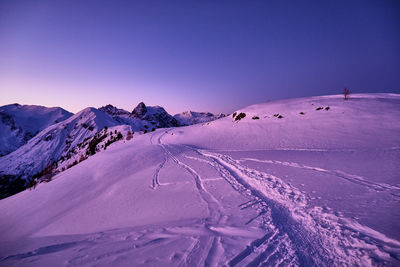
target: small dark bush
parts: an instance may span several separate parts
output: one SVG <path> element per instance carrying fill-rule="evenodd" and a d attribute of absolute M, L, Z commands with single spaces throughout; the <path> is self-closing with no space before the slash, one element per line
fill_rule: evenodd
<path fill-rule="evenodd" d="M 123 139 L 123 136 L 119 131 L 116 138 L 116 140 L 120 140 Z"/>
<path fill-rule="evenodd" d="M 281 119 L 282 118 L 284 117 L 281 115 L 280 114 L 277 118 Z"/>
<path fill-rule="evenodd" d="M 41 180 L 47 182 L 51 181 L 52 176 L 54 176 L 56 171 L 56 163 L 52 163 L 47 166 L 41 171 L 35 174 L 34 174 L 32 178 L 35 179 Z"/>
<path fill-rule="evenodd" d="M 155 128 L 153 126 L 152 131 L 155 131 Z"/>
<path fill-rule="evenodd" d="M 89 125 L 88 130 L 93 131 L 94 129 L 94 127 L 93 126 L 90 126 Z"/>
<path fill-rule="evenodd" d="M 325 110 L 329 110 L 331 108 L 329 106 L 325 108 Z"/>
<path fill-rule="evenodd" d="M 84 161 L 86 158 L 84 155 L 81 155 L 79 161 L 80 162 Z"/>
<path fill-rule="evenodd" d="M 31 189 L 29 190 L 35 189 L 38 183 L 38 180 L 33 178 L 27 183 L 26 188 Z"/>
<path fill-rule="evenodd" d="M 303 112 L 298 113 L 301 115 L 305 115 L 305 113 Z"/>
<path fill-rule="evenodd" d="M 316 111 L 321 110 L 323 109 L 323 107 L 319 107 L 315 109 L 318 110 Z"/>
<path fill-rule="evenodd" d="M 88 125 L 85 123 L 84 123 L 80 125 L 84 128 L 88 128 Z"/>
<path fill-rule="evenodd" d="M 256 120 L 261 119 L 257 116 L 253 116 L 252 119 L 254 120 Z"/>
<path fill-rule="evenodd" d="M 279 114 L 275 114 L 272 116 L 277 117 L 279 116 Z"/>
<path fill-rule="evenodd" d="M 100 136 L 99 138 L 96 134 L 95 137 L 90 141 L 88 146 L 88 150 L 86 151 L 90 152 L 86 154 L 90 155 L 94 155 L 96 152 L 96 148 L 99 143 L 106 138 L 106 135 Z"/>
<path fill-rule="evenodd" d="M 147 133 L 149 131 L 145 130 L 144 131 L 143 133 Z"/>
<path fill-rule="evenodd" d="M 235 111 L 232 115 L 233 118 L 235 118 L 237 114 Z"/>

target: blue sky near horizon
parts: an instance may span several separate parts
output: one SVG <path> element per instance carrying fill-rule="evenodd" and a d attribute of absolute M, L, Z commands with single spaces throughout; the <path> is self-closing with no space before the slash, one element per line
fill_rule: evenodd
<path fill-rule="evenodd" d="M 354 92 L 387 92 L 400 93 L 400 2 L 387 0 L 339 1 L 95 1 L 18 1 L 0 0 L 0 105 L 15 103 L 60 106 L 74 113 L 88 106 L 98 107 L 109 103 L 131 111 L 141 100 L 150 105 L 162 105 L 169 113 L 176 113 L 186 110 L 221 112 L 227 113 L 244 106 L 269 100 L 340 93 L 343 87 L 347 86 Z"/>

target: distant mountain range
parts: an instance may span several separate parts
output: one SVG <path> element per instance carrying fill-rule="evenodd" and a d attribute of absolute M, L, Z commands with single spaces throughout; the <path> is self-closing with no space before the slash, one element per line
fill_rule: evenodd
<path fill-rule="evenodd" d="M 1 126 L 0 131 L 0 158 L 0 193 L 2 198 L 22 190 L 36 182 L 46 178 L 51 174 L 63 171 L 77 164 L 97 152 L 105 149 L 112 143 L 127 138 L 131 138 L 135 134 L 144 134 L 159 128 L 176 127 L 208 122 L 223 117 L 221 114 L 216 116 L 210 113 L 186 112 L 172 116 L 159 106 L 146 106 L 142 101 L 130 112 L 111 105 L 107 105 L 98 109 L 90 107 L 79 112 L 74 115 L 61 108 L 50 108 L 39 106 L 23 106 L 16 104 L 0 107 Z"/>

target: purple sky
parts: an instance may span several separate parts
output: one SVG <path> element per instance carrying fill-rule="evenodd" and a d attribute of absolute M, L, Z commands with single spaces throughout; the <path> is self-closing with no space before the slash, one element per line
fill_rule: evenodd
<path fill-rule="evenodd" d="M 342 87 L 347 86 L 354 92 L 389 92 L 400 93 L 400 1 L 369 0 L 333 1 L 187 1 L 42 1 L 0 0 L 0 105 L 13 103 L 61 106 L 74 113 L 88 106 L 98 107 L 109 103 L 131 111 L 140 100 L 150 105 L 162 105 L 172 114 L 190 109 L 196 111 L 229 112 L 244 106 L 269 100 L 305 96 L 341 93 Z"/>

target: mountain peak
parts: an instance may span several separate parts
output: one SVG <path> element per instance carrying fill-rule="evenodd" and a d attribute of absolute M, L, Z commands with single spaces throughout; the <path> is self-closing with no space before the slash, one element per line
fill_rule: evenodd
<path fill-rule="evenodd" d="M 142 117 L 146 114 L 147 110 L 147 109 L 146 105 L 142 102 L 140 102 L 135 108 L 132 112 L 133 117 L 141 118 Z"/>
<path fill-rule="evenodd" d="M 128 115 L 131 113 L 127 111 L 126 110 L 117 108 L 117 107 L 110 104 L 107 105 L 100 108 L 99 109 L 99 110 L 104 112 L 112 116 Z"/>

